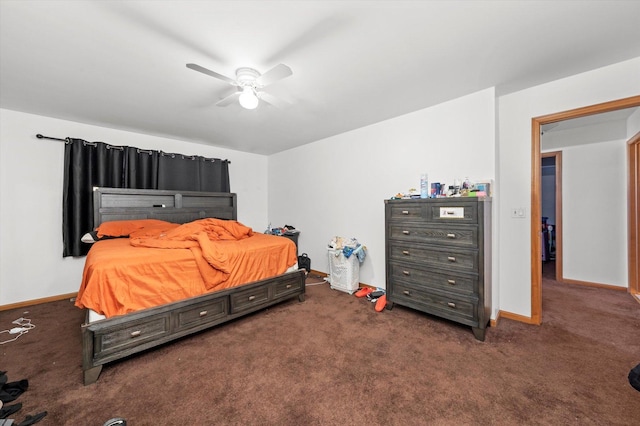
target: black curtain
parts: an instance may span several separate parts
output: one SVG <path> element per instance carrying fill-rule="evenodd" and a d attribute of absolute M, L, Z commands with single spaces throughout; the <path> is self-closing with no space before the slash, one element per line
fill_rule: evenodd
<path fill-rule="evenodd" d="M 164 189 L 188 191 L 230 192 L 228 161 L 197 156 L 185 156 L 181 154 L 169 154 L 152 150 L 144 150 L 134 147 L 114 146 L 101 142 L 89 142 L 79 139 L 67 138 L 65 146 L 63 201 L 63 256 L 82 256 L 88 252 L 90 245 L 81 242 L 81 236 L 93 229 L 93 187 L 104 187 L 150 189 Z"/>
<path fill-rule="evenodd" d="M 183 190 L 190 188 L 197 191 L 200 190 L 200 179 L 198 167 L 198 161 L 193 157 L 186 157 L 182 155 L 162 153 L 159 158 L 159 168 L 164 171 L 158 178 L 158 189 L 171 190 Z"/>
<path fill-rule="evenodd" d="M 159 151 L 143 150 L 131 147 L 125 147 L 125 174 L 124 176 L 125 182 L 123 187 L 129 188 L 146 189 L 158 189 L 158 163 Z"/>
<path fill-rule="evenodd" d="M 212 192 L 230 192 L 228 161 L 217 161 L 203 158 L 200 162 L 199 170 L 200 170 L 201 191 Z"/>

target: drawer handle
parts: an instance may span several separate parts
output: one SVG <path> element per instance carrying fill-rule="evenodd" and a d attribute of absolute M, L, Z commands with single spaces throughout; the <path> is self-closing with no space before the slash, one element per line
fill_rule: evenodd
<path fill-rule="evenodd" d="M 292 288 L 292 286 L 293 285 L 289 284 L 285 287 L 288 289 Z"/>
<path fill-rule="evenodd" d="M 452 302 L 448 302 L 447 305 L 452 308 L 456 308 L 456 304 Z"/>
<path fill-rule="evenodd" d="M 457 284 L 456 283 L 456 281 L 452 279 L 449 279 L 447 280 L 448 284 L 453 285 Z"/>
<path fill-rule="evenodd" d="M 409 211 L 405 210 L 403 210 L 402 213 L 404 215 L 408 215 L 409 213 Z"/>
<path fill-rule="evenodd" d="M 403 270 L 402 273 L 407 276 L 411 275 L 410 274 L 410 272 L 406 270 Z"/>
<path fill-rule="evenodd" d="M 253 295 L 252 295 L 248 297 L 248 301 L 252 301 L 257 297 Z"/>
<path fill-rule="evenodd" d="M 204 310 L 200 312 L 199 315 L 201 317 L 206 316 L 208 312 L 205 310 Z"/>
<path fill-rule="evenodd" d="M 455 211 L 447 210 L 449 211 L 445 211 L 445 214 L 448 215 L 455 215 Z"/>
<path fill-rule="evenodd" d="M 140 330 L 136 330 L 138 331 L 131 332 L 130 336 L 133 338 L 137 337 L 141 335 L 141 331 Z"/>
<path fill-rule="evenodd" d="M 410 291 L 406 290 L 402 292 L 404 293 L 403 294 L 407 295 L 408 296 L 410 295 Z"/>
<path fill-rule="evenodd" d="M 456 262 L 456 258 L 453 256 L 449 256 L 447 257 L 448 261 L 452 262 Z"/>
<path fill-rule="evenodd" d="M 456 238 L 456 234 L 452 233 L 448 233 L 447 236 L 447 238 L 454 239 Z"/>
<path fill-rule="evenodd" d="M 405 235 L 409 235 L 410 232 L 406 230 L 404 230 L 401 232 Z"/>
<path fill-rule="evenodd" d="M 410 254 L 408 250 L 403 250 L 402 253 L 404 255 L 408 255 Z"/>

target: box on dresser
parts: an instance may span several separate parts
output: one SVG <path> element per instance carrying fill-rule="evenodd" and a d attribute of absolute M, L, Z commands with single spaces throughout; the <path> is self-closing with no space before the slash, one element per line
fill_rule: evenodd
<path fill-rule="evenodd" d="M 491 199 L 487 197 L 454 197 L 430 199 L 399 199 L 385 200 L 385 225 L 387 309 L 392 309 L 395 303 L 470 326 L 476 339 L 483 341 L 491 313 Z"/>

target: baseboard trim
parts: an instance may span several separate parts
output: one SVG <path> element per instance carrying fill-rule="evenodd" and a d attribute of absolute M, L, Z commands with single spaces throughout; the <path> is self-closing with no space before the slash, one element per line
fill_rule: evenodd
<path fill-rule="evenodd" d="M 498 312 L 496 318 L 494 319 L 490 319 L 489 325 L 494 328 L 498 326 L 498 324 L 500 317 L 500 312 Z"/>
<path fill-rule="evenodd" d="M 325 277 L 329 275 L 326 273 L 311 269 L 310 274 L 316 275 L 320 277 Z"/>
<path fill-rule="evenodd" d="M 10 304 L 0 306 L 0 311 L 23 308 L 29 306 L 68 299 L 72 299 L 77 297 L 77 292 L 72 293 L 54 296 L 49 297 Z"/>
<path fill-rule="evenodd" d="M 624 287 L 607 284 L 597 283 L 577 280 L 562 278 L 562 281 L 560 283 L 573 285 L 577 285 L 591 287 L 607 289 L 611 290 L 624 291 L 628 291 L 628 287 Z"/>
<path fill-rule="evenodd" d="M 539 323 L 535 322 L 531 317 L 527 317 L 522 315 L 509 312 L 500 310 L 495 321 L 497 327 L 498 318 L 504 318 L 524 323 L 534 325 L 539 325 Z M 493 327 L 493 319 L 491 323 Z"/>

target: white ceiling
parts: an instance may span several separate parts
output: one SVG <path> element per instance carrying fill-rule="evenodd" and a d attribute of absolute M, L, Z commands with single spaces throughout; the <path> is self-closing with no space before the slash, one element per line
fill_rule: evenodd
<path fill-rule="evenodd" d="M 494 85 L 499 95 L 640 56 L 640 39 L 637 32 L 640 1 L 170 1 L 0 0 L 0 107 L 74 121 L 263 154 L 274 153 L 450 100 Z M 214 104 L 229 93 L 229 84 L 185 67 L 192 62 L 233 78 L 236 68 L 249 66 L 263 72 L 282 62 L 290 67 L 294 75 L 269 86 L 267 91 L 290 103 L 285 109 L 262 104 L 254 111 L 244 110 L 236 103 L 224 108 Z M 61 137 L 87 135 L 47 135 Z M 127 141 L 108 141 L 125 145 Z"/>

